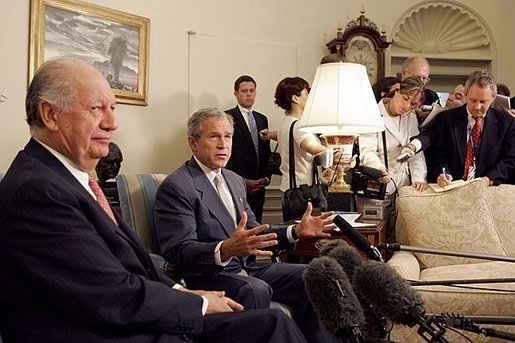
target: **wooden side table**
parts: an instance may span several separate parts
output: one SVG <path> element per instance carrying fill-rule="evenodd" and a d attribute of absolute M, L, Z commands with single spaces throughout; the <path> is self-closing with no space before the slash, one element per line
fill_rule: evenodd
<path fill-rule="evenodd" d="M 331 237 L 325 238 L 303 238 L 299 239 L 294 250 L 293 251 L 289 250 L 282 254 L 281 259 L 285 262 L 296 262 L 305 263 L 309 262 L 312 258 L 320 256 L 319 251 L 324 245 L 335 239 L 342 239 L 353 245 L 348 239 L 347 236 L 340 231 L 331 231 Z M 369 227 L 356 228 L 361 234 L 365 235 L 369 242 L 373 245 L 385 242 L 387 235 L 387 220 L 382 220 L 380 221 L 371 221 L 367 222 L 376 225 Z"/>

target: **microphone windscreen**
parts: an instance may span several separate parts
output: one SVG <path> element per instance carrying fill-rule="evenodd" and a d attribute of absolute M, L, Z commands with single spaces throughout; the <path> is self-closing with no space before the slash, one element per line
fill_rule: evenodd
<path fill-rule="evenodd" d="M 361 331 L 360 326 L 365 323 L 365 319 L 363 310 L 353 290 L 349 280 L 342 268 L 333 258 L 323 256 L 313 259 L 308 265 L 304 271 L 303 276 L 306 292 L 314 308 L 327 331 L 334 337 L 345 341 L 350 335 L 361 335 Z"/>
<path fill-rule="evenodd" d="M 319 252 L 321 256 L 327 256 L 330 252 L 336 248 L 344 245 L 348 245 L 344 240 L 340 239 L 335 239 L 325 244 L 320 248 Z"/>
<path fill-rule="evenodd" d="M 423 302 L 421 298 L 411 287 L 395 270 L 384 263 L 373 261 L 364 261 L 360 266 L 356 268 L 353 278 L 353 284 L 356 290 L 365 296 L 373 306 L 377 308 L 379 312 L 394 322 L 410 326 L 414 326 L 416 322 L 425 312 L 422 306 Z"/>
<path fill-rule="evenodd" d="M 339 239 L 338 240 L 334 240 L 330 243 L 324 245 L 320 251 L 320 255 L 334 258 L 340 265 L 343 269 L 343 270 L 347 275 L 349 279 L 352 279 L 354 272 L 357 267 L 363 263 L 364 259 L 361 255 L 359 255 L 355 248 L 350 246 L 348 243 L 343 240 Z"/>

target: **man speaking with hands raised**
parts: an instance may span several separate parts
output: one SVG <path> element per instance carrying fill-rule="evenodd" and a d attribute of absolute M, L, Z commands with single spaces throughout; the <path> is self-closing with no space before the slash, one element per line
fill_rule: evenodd
<path fill-rule="evenodd" d="M 329 213 L 316 217 L 312 216 L 312 207 L 309 203 L 301 222 L 296 225 L 269 226 L 258 223 L 246 200 L 245 182 L 240 176 L 224 168 L 231 155 L 233 128 L 232 116 L 213 108 L 196 111 L 188 120 L 188 142 L 193 154 L 192 158 L 167 177 L 157 191 L 155 207 L 156 232 L 161 252 L 166 259 L 176 263 L 189 288 L 196 289 L 224 290 L 227 295 L 242 304 L 246 309 L 257 308 L 268 308 L 272 300 L 290 305 L 294 313 L 293 317 L 309 342 L 319 342 L 332 341 L 323 329 L 307 297 L 302 280 L 303 264 L 256 263 L 256 256 L 272 256 L 269 248 L 276 247 L 282 249 L 293 247 L 298 237 L 327 237 L 330 229 Z"/>

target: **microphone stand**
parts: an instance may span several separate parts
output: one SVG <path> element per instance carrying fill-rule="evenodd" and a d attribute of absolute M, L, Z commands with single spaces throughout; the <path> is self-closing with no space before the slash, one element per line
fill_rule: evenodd
<path fill-rule="evenodd" d="M 398 244 L 398 243 L 391 244 L 385 243 L 381 243 L 377 245 L 379 249 L 385 249 L 388 251 L 402 251 L 424 253 L 430 254 L 451 256 L 472 258 L 488 260 L 507 262 L 515 262 L 515 257 L 506 256 L 502 256 L 483 254 L 467 252 L 452 251 L 446 250 L 425 248 L 421 247 L 416 247 Z"/>
<path fill-rule="evenodd" d="M 443 286 L 448 285 L 471 284 L 497 283 L 515 283 L 515 278 L 494 278 L 492 279 L 466 279 L 444 280 L 429 280 L 425 281 L 407 280 L 411 286 L 429 286 L 436 285 Z M 498 290 L 501 292 L 504 290 Z"/>
<path fill-rule="evenodd" d="M 515 341 L 515 334 L 507 332 L 497 330 L 490 328 L 483 328 L 477 325 L 470 319 L 466 317 L 459 315 L 441 314 L 443 315 L 434 316 L 442 325 L 481 334 L 485 335 L 487 337 L 492 337 L 504 339 L 511 341 Z"/>
<path fill-rule="evenodd" d="M 425 248 L 403 245 L 396 243 L 393 244 L 381 243 L 376 246 L 380 249 L 385 249 L 388 251 L 401 251 L 425 253 L 430 254 L 452 256 L 507 262 L 515 262 L 515 258 L 508 256 L 502 256 L 464 252 Z M 489 283 L 510 283 L 515 282 L 515 278 L 496 278 L 494 279 L 450 280 L 413 281 L 407 281 L 413 286 L 446 285 L 468 284 Z M 486 324 L 510 325 L 514 325 L 514 318 L 504 317 L 485 317 L 481 320 L 487 320 Z M 481 331 L 475 331 L 473 332 L 487 334 L 505 334 L 492 332 L 493 329 L 483 329 L 476 326 L 474 328 Z M 469 328 L 473 328 L 471 319 L 465 322 L 470 323 Z M 464 316 L 458 316 L 463 320 Z M 480 317 L 474 317 L 479 320 Z M 480 330 L 485 330 L 485 333 L 484 333 Z M 501 292 L 504 290 L 498 290 Z M 511 335 L 509 332 L 507 335 Z M 467 328 L 462 329 L 467 330 Z"/>

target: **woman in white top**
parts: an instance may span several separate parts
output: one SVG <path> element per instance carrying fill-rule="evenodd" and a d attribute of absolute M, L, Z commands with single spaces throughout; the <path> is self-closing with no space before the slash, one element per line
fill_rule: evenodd
<path fill-rule="evenodd" d="M 308 97 L 309 89 L 309 83 L 305 80 L 299 77 L 287 77 L 280 81 L 276 89 L 275 98 L 275 104 L 285 110 L 285 115 L 278 133 L 278 150 L 281 156 L 281 164 L 280 168 L 282 175 L 280 190 L 283 192 L 290 188 L 289 179 L 289 132 L 291 124 L 301 118 Z M 294 138 L 294 156 L 297 187 L 302 184 L 312 185 L 312 181 L 313 155 L 321 152 L 327 149 L 314 134 L 302 132 L 297 130 L 295 125 L 293 134 Z"/>
<path fill-rule="evenodd" d="M 427 170 L 423 152 L 418 153 L 406 162 L 397 162 L 396 157 L 401 153 L 401 149 L 409 143 L 410 138 L 419 134 L 417 118 L 414 109 L 422 105 L 424 94 L 424 83 L 417 77 L 409 77 L 401 82 L 400 87 L 391 98 L 382 99 L 378 104 L 384 122 L 388 163 L 388 168 L 386 168 L 384 162 L 383 139 L 382 133 L 362 135 L 359 136 L 360 158 L 363 165 L 369 166 L 383 171 L 384 177 L 379 180 L 388 184 L 386 193 L 393 194 L 397 188 L 407 185 L 411 185 L 418 190 L 423 191 L 428 187 L 426 180 Z"/>

